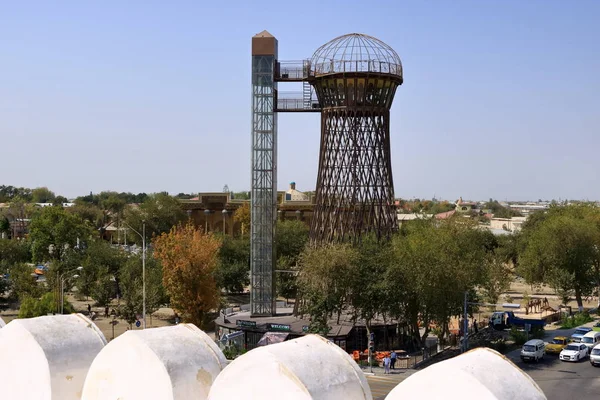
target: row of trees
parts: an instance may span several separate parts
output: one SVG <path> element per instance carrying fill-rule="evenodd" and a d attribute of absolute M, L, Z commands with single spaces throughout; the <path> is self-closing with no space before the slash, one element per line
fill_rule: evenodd
<path fill-rule="evenodd" d="M 429 334 L 432 327 L 437 326 L 443 336 L 447 334 L 450 318 L 461 314 L 464 292 L 470 292 L 471 299 L 483 298 L 487 301 L 497 302 L 499 294 L 507 289 L 512 276 L 506 264 L 505 244 L 486 230 L 477 229 L 472 223 L 457 218 L 436 223 L 430 220 L 418 220 L 404 225 L 399 233 L 389 242 L 379 242 L 372 237 L 365 237 L 357 247 L 346 244 L 333 244 L 317 247 L 307 247 L 300 256 L 298 265 L 300 310 L 312 318 L 311 330 L 318 332 L 328 332 L 327 320 L 345 313 L 350 314 L 354 320 L 362 320 L 369 330 L 375 317 L 406 322 L 416 344 L 420 345 Z M 420 333 L 419 327 L 425 327 L 424 332 Z"/>

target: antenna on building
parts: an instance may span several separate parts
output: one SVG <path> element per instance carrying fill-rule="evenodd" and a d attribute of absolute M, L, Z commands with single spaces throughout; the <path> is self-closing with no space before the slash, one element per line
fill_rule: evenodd
<path fill-rule="evenodd" d="M 222 191 L 225 193 L 229 193 L 230 191 L 230 190 L 227 184 L 225 184 Z"/>

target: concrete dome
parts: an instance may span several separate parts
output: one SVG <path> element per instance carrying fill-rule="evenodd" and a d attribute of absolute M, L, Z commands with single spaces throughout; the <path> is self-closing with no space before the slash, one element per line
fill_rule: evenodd
<path fill-rule="evenodd" d="M 0 328 L 4 327 L 6 325 L 3 319 L 0 317 Z"/>
<path fill-rule="evenodd" d="M 46 316 L 28 319 L 16 319 L 9 322 L 0 332 L 0 386 L 3 398 L 25 400 L 48 400 L 52 399 L 71 400 L 79 400 L 88 369 L 94 358 L 106 344 L 106 340 L 101 332 L 92 321 L 80 314 Z"/>
<path fill-rule="evenodd" d="M 257 400 L 279 400 L 283 398 L 287 400 L 371 400 L 372 396 L 369 386 L 363 373 L 349 355 L 336 345 L 317 335 L 309 335 L 305 337 L 254 349 L 233 361 L 217 378 L 210 391 L 209 400 L 229 400 L 234 399 Z"/>
<path fill-rule="evenodd" d="M 462 355 L 433 365 L 412 375 L 395 387 L 387 396 L 385 400 L 397 400 L 417 397 L 428 399 L 493 400 L 545 400 L 546 396 L 535 382 L 524 372 L 505 357 L 493 350 L 486 348 L 478 348 Z"/>
<path fill-rule="evenodd" d="M 180 324 L 175 326 L 127 332 L 115 339 L 100 352 L 90 367 L 84 386 L 82 400 L 147 399 L 175 400 L 198 399 L 205 399 L 214 380 L 225 366 L 227 362 L 222 352 L 208 335 L 192 324 Z"/>
<path fill-rule="evenodd" d="M 315 76 L 326 74 L 350 72 L 370 72 L 385 73 L 400 76 L 402 79 L 402 64 L 399 56 L 390 46 L 376 38 L 367 35 L 356 33 L 352 33 L 346 35 L 340 36 L 323 45 L 316 50 L 311 59 L 311 68 Z"/>

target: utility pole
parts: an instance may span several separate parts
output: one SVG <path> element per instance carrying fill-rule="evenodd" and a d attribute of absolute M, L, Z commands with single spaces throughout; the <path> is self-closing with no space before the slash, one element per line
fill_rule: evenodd
<path fill-rule="evenodd" d="M 146 329 L 146 280 L 145 265 L 146 259 L 145 224 L 145 220 L 143 220 L 142 239 L 143 253 L 142 262 L 143 272 L 142 270 L 143 288 L 143 320 L 142 318 L 143 325 L 143 329 Z"/>
<path fill-rule="evenodd" d="M 464 305 L 463 326 L 463 341 L 462 352 L 466 352 L 468 349 L 468 315 L 467 311 L 468 301 L 468 291 L 465 291 L 464 296 Z"/>

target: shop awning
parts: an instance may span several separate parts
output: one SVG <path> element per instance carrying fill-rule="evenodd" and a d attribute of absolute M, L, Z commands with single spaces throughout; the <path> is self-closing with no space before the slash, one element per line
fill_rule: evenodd
<path fill-rule="evenodd" d="M 258 340 L 257 346 L 264 346 L 277 343 L 283 342 L 289 335 L 289 333 L 285 332 L 266 332 L 259 341 Z"/>

